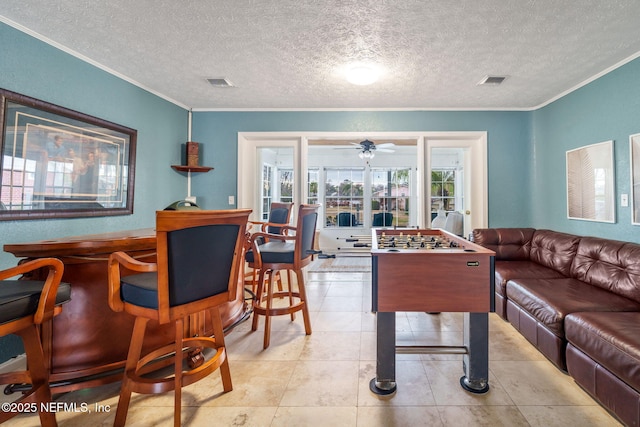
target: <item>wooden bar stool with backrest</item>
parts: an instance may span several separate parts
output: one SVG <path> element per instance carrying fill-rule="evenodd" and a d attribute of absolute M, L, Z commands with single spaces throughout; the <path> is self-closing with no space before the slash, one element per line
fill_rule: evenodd
<path fill-rule="evenodd" d="M 202 379 L 220 367 L 224 392 L 232 391 L 232 384 L 224 341 L 224 335 L 219 306 L 235 299 L 238 284 L 247 223 L 251 209 L 213 211 L 200 210 L 186 211 L 156 211 L 157 263 L 143 263 L 122 252 L 113 253 L 109 260 L 109 305 L 115 311 L 123 311 L 135 316 L 135 320 L 114 425 L 124 426 L 132 392 L 148 394 L 164 393 L 174 389 L 174 425 L 181 425 L 181 388 Z M 174 323 L 175 343 L 141 355 L 147 323 L 152 319 L 161 324 Z M 182 366 L 188 348 L 207 348 L 215 350 L 213 355 L 198 367 L 187 369 Z M 183 336 L 189 319 L 200 319 L 202 312 L 209 310 L 214 337 L 205 337 L 203 322 L 196 321 L 200 330 L 196 336 Z M 172 376 L 157 378 L 145 374 L 166 364 L 169 355 L 174 367 Z M 124 276 L 120 268 L 137 273 Z"/>
<path fill-rule="evenodd" d="M 249 221 L 249 224 L 254 227 L 259 227 L 256 232 L 275 234 L 283 234 L 286 230 L 282 225 L 288 225 L 291 217 L 293 203 L 277 202 L 272 202 L 270 206 L 270 210 L 267 222 L 253 221 Z M 251 286 L 251 290 L 254 294 L 257 290 L 257 280 L 260 273 L 253 262 L 246 262 L 251 271 L 245 274 L 245 285 Z M 251 235 L 248 234 L 246 250 L 249 251 L 251 246 Z M 282 290 L 282 282 L 279 276 L 278 281 L 279 289 Z M 265 243 L 265 239 L 262 239 L 259 244 Z"/>
<path fill-rule="evenodd" d="M 257 330 L 258 319 L 259 315 L 265 316 L 265 323 L 264 348 L 268 348 L 270 341 L 270 328 L 271 316 L 291 314 L 302 310 L 306 335 L 312 334 L 304 282 L 304 277 L 302 269 L 310 263 L 315 252 L 314 247 L 315 232 L 319 205 L 302 205 L 299 207 L 296 227 L 283 227 L 289 231 L 294 231 L 295 235 L 280 235 L 264 233 L 255 233 L 252 237 L 252 247 L 245 257 L 256 265 L 260 272 L 256 297 L 253 303 L 253 312 L 252 331 Z M 298 290 L 294 291 L 290 281 L 288 291 L 273 292 L 274 275 L 282 270 L 290 270 L 295 272 Z M 273 299 L 282 296 L 289 296 L 291 305 L 284 307 L 273 307 Z M 264 295 L 265 275 L 268 275 L 266 295 Z M 257 244 L 261 239 L 269 239 L 265 244 Z M 295 304 L 293 299 L 298 300 Z"/>
<path fill-rule="evenodd" d="M 71 288 L 68 283 L 61 283 L 64 267 L 60 260 L 53 258 L 43 258 L 25 262 L 15 267 L 0 271 L 0 336 L 15 334 L 22 338 L 26 356 L 27 370 L 0 374 L 0 384 L 27 383 L 31 385 L 30 390 L 13 403 L 35 403 L 38 409 L 41 425 L 46 427 L 57 426 L 54 412 L 40 411 L 41 405 L 51 401 L 52 397 L 49 385 L 49 362 L 50 355 L 45 352 L 42 345 L 41 328 L 49 327 L 53 317 L 61 312 L 61 305 L 70 300 Z M 6 280 L 24 274 L 26 279 L 31 275 L 38 277 L 44 269 L 46 273 L 46 280 Z M 0 411 L 0 424 L 14 417 L 19 412 Z"/>

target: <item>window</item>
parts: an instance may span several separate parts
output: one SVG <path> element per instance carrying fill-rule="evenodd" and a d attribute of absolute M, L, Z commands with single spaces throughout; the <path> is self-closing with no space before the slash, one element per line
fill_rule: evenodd
<path fill-rule="evenodd" d="M 272 201 L 279 201 L 287 203 L 293 203 L 294 185 L 294 173 L 293 169 L 289 168 L 278 169 L 264 162 L 262 169 L 262 209 L 261 216 L 263 221 L 268 221 Z M 274 179 L 277 179 L 277 194 L 274 190 Z"/>
<path fill-rule="evenodd" d="M 431 213 L 437 212 L 438 209 L 443 209 L 448 212 L 454 211 L 456 210 L 455 201 L 456 191 L 455 187 L 456 179 L 456 169 L 432 169 L 431 176 Z"/>
<path fill-rule="evenodd" d="M 56 160 L 52 161 L 50 160 L 47 164 L 47 179 L 46 186 L 48 194 L 53 194 L 54 197 L 70 196 L 72 193 L 72 187 L 73 179 L 77 174 L 77 170 L 74 174 L 74 168 L 73 161 Z"/>
<path fill-rule="evenodd" d="M 44 209 L 43 191 L 36 192 L 36 187 L 45 189 L 44 193 L 49 197 L 68 197 L 72 192 L 72 188 L 74 173 L 72 162 L 63 160 L 57 161 L 48 161 L 46 165 L 46 173 L 44 177 L 44 183 L 42 183 L 42 173 L 38 179 L 37 161 L 30 159 L 24 159 L 5 155 L 1 195 L 1 201 L 5 208 L 11 210 Z"/>
<path fill-rule="evenodd" d="M 261 216 L 263 221 L 267 221 L 269 216 L 271 203 L 273 198 L 272 191 L 272 167 L 267 164 L 263 164 L 262 173 L 262 209 Z"/>
<path fill-rule="evenodd" d="M 318 195 L 319 187 L 319 176 L 320 172 L 319 169 L 308 169 L 308 195 L 307 204 L 317 204 L 319 201 L 319 193 Z"/>
<path fill-rule="evenodd" d="M 404 227 L 409 226 L 409 202 L 412 195 L 410 183 L 410 168 L 372 168 L 371 173 L 371 207 L 373 219 L 372 226 L 395 226 Z"/>
<path fill-rule="evenodd" d="M 362 225 L 362 213 L 364 197 L 364 168 L 325 168 L 325 226 L 351 227 Z"/>
<path fill-rule="evenodd" d="M 280 191 L 279 196 L 279 201 L 289 203 L 293 203 L 294 176 L 293 169 L 278 169 L 278 179 Z"/>

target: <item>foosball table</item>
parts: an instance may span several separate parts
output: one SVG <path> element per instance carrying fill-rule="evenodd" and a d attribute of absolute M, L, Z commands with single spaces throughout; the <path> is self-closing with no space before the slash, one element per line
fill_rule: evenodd
<path fill-rule="evenodd" d="M 403 230 L 373 229 L 371 237 L 372 274 L 372 311 L 376 313 L 377 331 L 377 352 L 376 375 L 370 382 L 370 390 L 379 395 L 388 395 L 396 392 L 395 369 L 395 357 L 397 353 L 417 353 L 462 354 L 464 375 L 460 379 L 460 384 L 465 390 L 475 393 L 485 393 L 489 390 L 488 377 L 488 313 L 494 311 L 494 252 L 440 229 L 407 229 Z M 395 326 L 396 312 L 464 312 L 463 341 L 462 346 L 396 346 Z"/>

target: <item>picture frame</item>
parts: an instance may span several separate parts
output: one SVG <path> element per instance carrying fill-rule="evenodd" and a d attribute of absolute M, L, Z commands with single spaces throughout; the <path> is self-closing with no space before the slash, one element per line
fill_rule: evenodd
<path fill-rule="evenodd" d="M 0 160 L 0 220 L 11 220 L 125 215 L 133 213 L 137 131 L 133 129 L 63 107 L 0 88 L 1 155 Z"/>
<path fill-rule="evenodd" d="M 631 188 L 631 192 L 630 205 L 632 209 L 631 214 L 631 221 L 633 225 L 640 225 L 640 133 L 636 134 L 630 136 L 630 166 Z"/>
<path fill-rule="evenodd" d="M 611 140 L 566 151 L 567 206 L 567 214 L 569 219 L 615 223 L 615 176 L 613 152 L 613 141 Z"/>

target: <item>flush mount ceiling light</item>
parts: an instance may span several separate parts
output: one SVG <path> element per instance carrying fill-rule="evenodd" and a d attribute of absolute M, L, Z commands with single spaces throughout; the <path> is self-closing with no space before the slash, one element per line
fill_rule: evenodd
<path fill-rule="evenodd" d="M 225 88 L 234 87 L 234 85 L 231 81 L 226 78 L 208 78 L 207 81 L 213 86 L 217 88 Z"/>
<path fill-rule="evenodd" d="M 363 65 L 357 65 L 349 68 L 346 73 L 346 77 L 347 81 L 353 84 L 358 85 L 369 85 L 377 81 L 379 77 L 379 72 L 371 66 Z"/>

